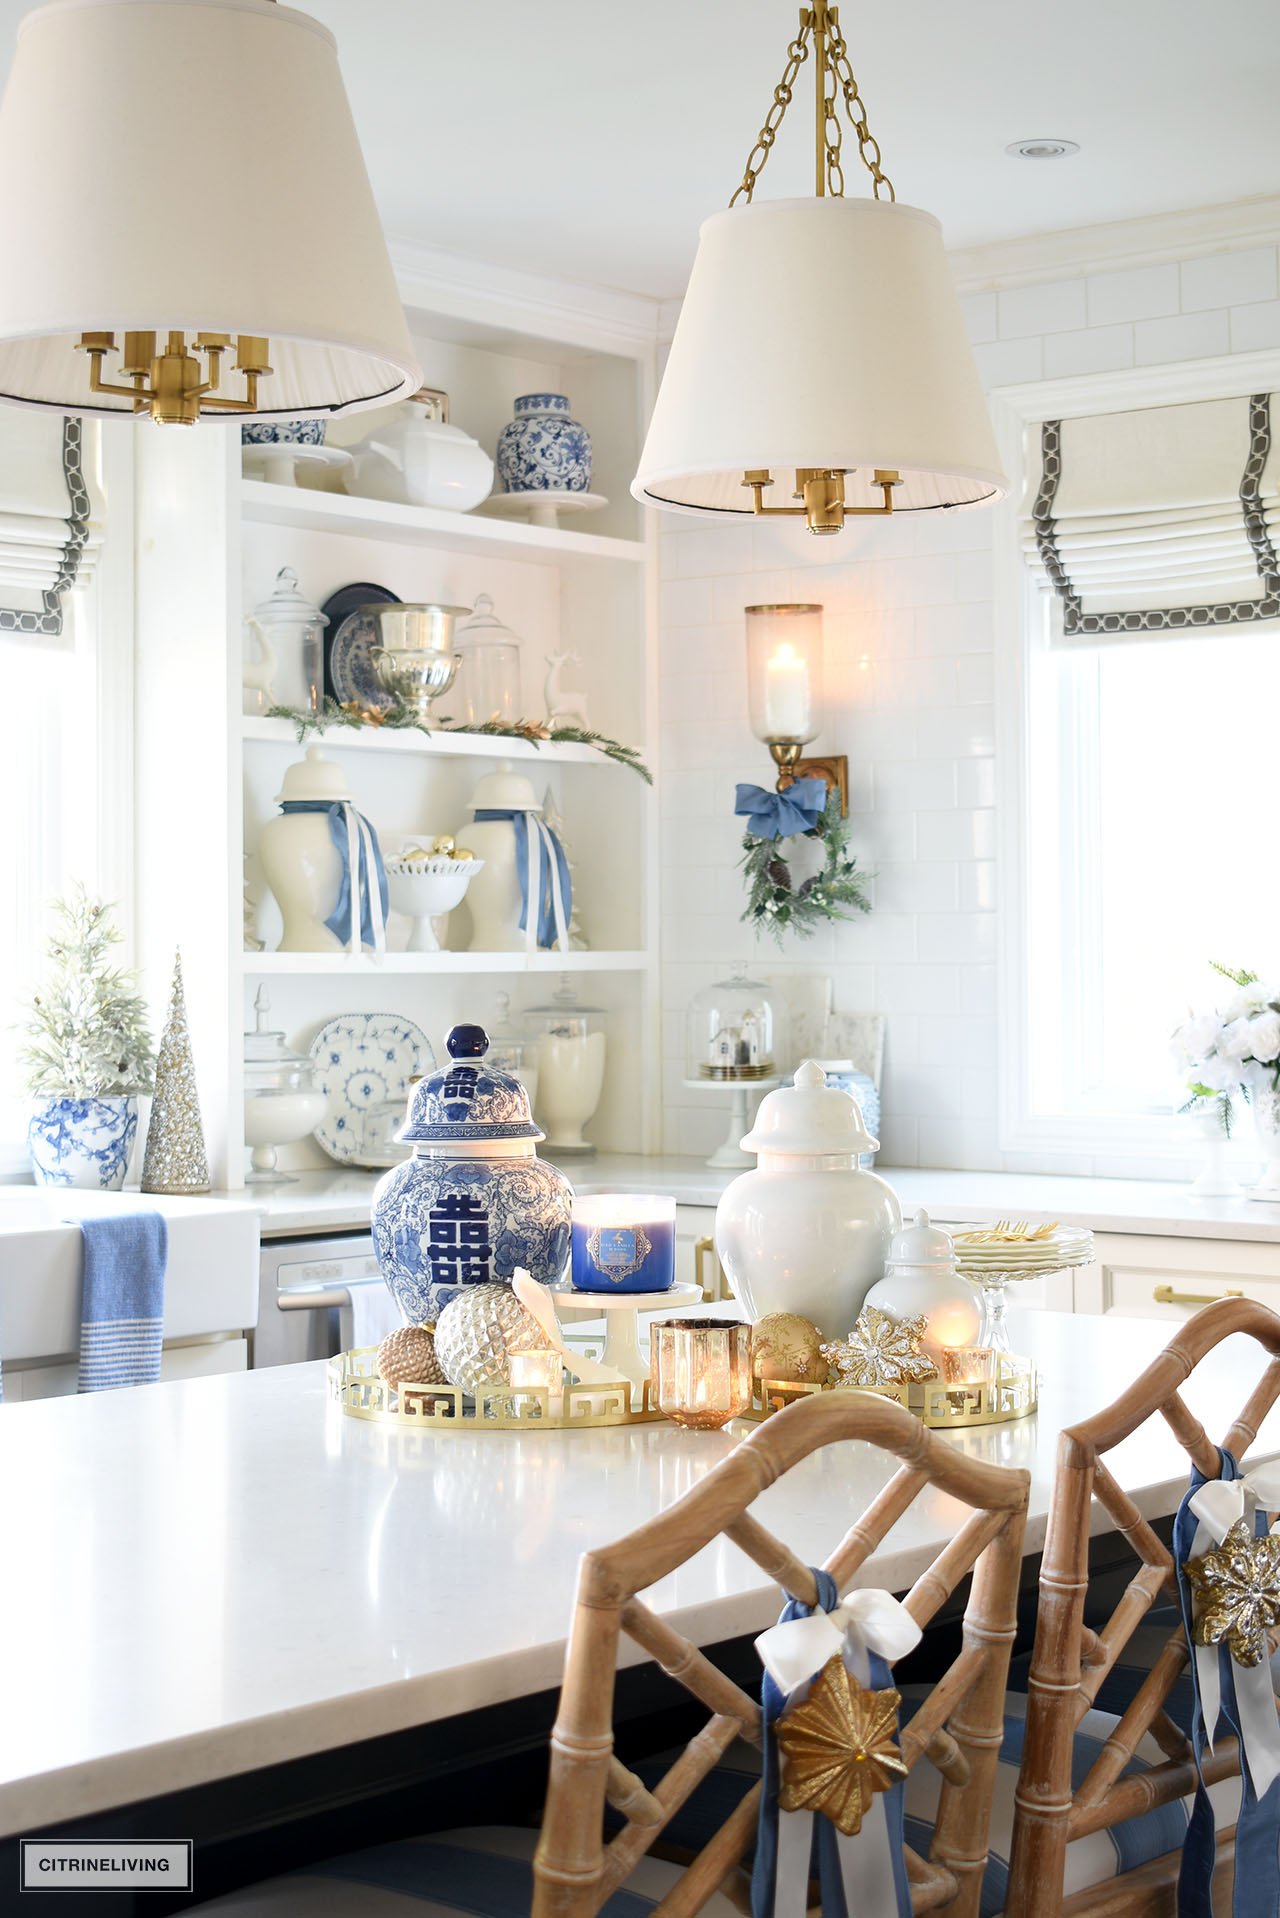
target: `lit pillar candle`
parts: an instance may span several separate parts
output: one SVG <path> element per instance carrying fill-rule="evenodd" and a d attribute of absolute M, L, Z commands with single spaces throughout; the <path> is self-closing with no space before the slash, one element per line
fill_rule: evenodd
<path fill-rule="evenodd" d="M 766 665 L 765 696 L 765 714 L 769 737 L 782 740 L 805 740 L 810 734 L 811 700 L 807 663 L 790 642 L 783 640 Z"/>
<path fill-rule="evenodd" d="M 675 1199 L 641 1194 L 599 1194 L 573 1198 L 571 1283 L 578 1290 L 601 1293 L 648 1293 L 668 1290 L 674 1283 Z"/>

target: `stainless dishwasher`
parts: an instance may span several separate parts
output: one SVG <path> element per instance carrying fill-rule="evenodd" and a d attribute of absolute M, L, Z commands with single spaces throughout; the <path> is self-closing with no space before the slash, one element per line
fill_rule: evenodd
<path fill-rule="evenodd" d="M 352 1288 L 383 1283 L 368 1230 L 263 1240 L 260 1253 L 259 1314 L 253 1345 L 254 1368 L 325 1358 L 354 1344 L 351 1307 Z"/>

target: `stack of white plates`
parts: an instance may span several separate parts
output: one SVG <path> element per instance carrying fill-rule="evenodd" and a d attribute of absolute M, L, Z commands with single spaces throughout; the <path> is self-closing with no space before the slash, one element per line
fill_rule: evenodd
<path fill-rule="evenodd" d="M 1091 1263 L 1094 1257 L 1093 1234 L 1087 1229 L 1056 1225 L 1036 1226 L 1021 1222 L 1001 1221 L 994 1225 L 959 1227 L 952 1232 L 959 1270 L 965 1277 L 980 1282 L 985 1278 L 1023 1279 Z"/>

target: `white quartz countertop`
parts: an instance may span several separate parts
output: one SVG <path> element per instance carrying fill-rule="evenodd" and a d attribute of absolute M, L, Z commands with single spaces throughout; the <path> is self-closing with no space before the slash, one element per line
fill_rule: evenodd
<path fill-rule="evenodd" d="M 529 1694 L 558 1683 L 579 1555 L 652 1517 L 692 1487 L 736 1443 L 734 1433 L 688 1433 L 667 1425 L 576 1433 L 403 1434 L 346 1418 L 326 1402 L 324 1366 L 313 1364 L 4 1407 L 0 1414 L 0 1524 L 9 1543 L 4 1583 L 5 1694 L 0 1721 L 0 1834 L 16 1833 Z M 1032 1471 L 1028 1553 L 1042 1546 L 1058 1429 L 1110 1402 L 1162 1346 L 1167 1329 L 1151 1322 L 1013 1313 L 1014 1344 L 1031 1351 L 1044 1371 L 1039 1415 L 951 1437 L 965 1452 Z M 763 1495 L 753 1509 L 809 1562 L 818 1562 L 891 1474 L 890 1460 L 869 1446 L 848 1443 L 814 1456 Z M 700 1643 L 761 1629 L 776 1617 L 777 1593 L 746 1557 L 721 1540 L 651 1591 L 648 1602 Z M 904 1589 L 954 1533 L 960 1510 L 950 1496 L 926 1491 L 863 1570 L 859 1582 Z M 1172 1513 L 1187 1482 L 1187 1460 L 1158 1416 L 1110 1456 L 1114 1474 L 1149 1518 Z M 1258 1349 L 1235 1337 L 1201 1367 L 1184 1394 L 1212 1435 L 1223 1433 L 1261 1367 Z M 1266 1423 L 1253 1459 L 1280 1453 L 1280 1416 Z"/>
<path fill-rule="evenodd" d="M 1280 1242 L 1280 1202 L 1193 1198 L 1185 1183 L 1069 1177 L 1021 1173 L 952 1171 L 880 1166 L 875 1169 L 895 1187 L 905 1214 L 923 1204 L 942 1222 L 985 1221 L 1011 1216 L 1081 1225 L 1108 1232 Z M 251 1200 L 261 1208 L 263 1237 L 344 1231 L 367 1225 L 372 1194 L 381 1173 L 337 1169 L 308 1175 Z M 637 1190 L 671 1194 L 683 1205 L 714 1207 L 734 1174 L 710 1169 L 702 1160 L 676 1157 L 602 1154 L 589 1160 L 564 1161 L 562 1167 L 578 1191 Z M 227 1196 L 243 1203 L 247 1193 Z"/>

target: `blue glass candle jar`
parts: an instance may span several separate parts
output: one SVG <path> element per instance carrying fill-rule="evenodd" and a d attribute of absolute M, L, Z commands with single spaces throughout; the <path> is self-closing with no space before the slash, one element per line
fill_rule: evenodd
<path fill-rule="evenodd" d="M 668 1290 L 674 1283 L 675 1199 L 641 1194 L 599 1194 L 573 1198 L 571 1276 L 575 1290 L 602 1293 L 648 1293 Z"/>

